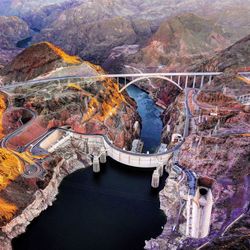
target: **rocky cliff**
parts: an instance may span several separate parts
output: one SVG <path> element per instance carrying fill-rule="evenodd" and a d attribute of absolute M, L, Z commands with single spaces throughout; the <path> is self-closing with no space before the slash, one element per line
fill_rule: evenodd
<path fill-rule="evenodd" d="M 190 68 L 190 70 L 201 71 L 226 71 L 230 72 L 241 71 L 246 71 L 249 69 L 250 53 L 249 54 L 250 46 L 250 35 L 249 35 L 238 41 L 231 46 L 217 53 L 209 58 L 205 59 L 202 63 L 194 65 Z"/>
<path fill-rule="evenodd" d="M 250 200 L 248 195 L 249 191 L 250 161 L 249 157 L 250 151 L 250 132 L 250 114 L 248 105 L 243 105 L 236 100 L 235 97 L 246 93 L 250 93 L 250 88 L 248 83 L 234 72 L 240 69 L 248 68 L 249 48 L 248 44 L 249 36 L 242 40 L 208 60 L 202 66 L 209 70 L 223 70 L 230 73 L 223 77 L 219 77 L 214 79 L 212 84 L 204 87 L 202 91 L 190 91 L 188 95 L 188 103 L 191 113 L 191 117 L 189 134 L 181 148 L 178 158 L 180 164 L 195 172 L 199 176 L 208 177 L 214 180 L 212 191 L 214 203 L 212 213 L 210 232 L 207 238 L 199 239 L 195 239 L 187 238 L 181 231 L 181 224 L 185 221 L 185 217 L 180 219 L 180 229 L 178 233 L 174 233 L 169 230 L 170 225 L 166 225 L 161 236 L 155 241 L 153 240 L 147 243 L 147 249 L 221 249 L 221 247 L 228 249 L 247 249 L 249 246 L 249 218 L 250 214 L 249 209 Z M 168 125 L 173 132 L 178 133 L 182 130 L 183 121 L 182 116 L 183 100 L 183 96 L 179 95 L 175 101 L 164 114 L 165 123 L 165 127 L 162 135 L 165 142 L 169 143 L 169 130 Z M 160 195 L 162 208 L 168 212 L 171 219 L 175 218 L 168 205 L 173 206 L 177 204 L 176 196 L 172 197 L 164 188 Z M 175 188 L 167 183 L 166 188 Z"/>
<path fill-rule="evenodd" d="M 236 7 L 240 4 L 231 0 L 223 2 L 219 1 L 209 2 L 206 0 L 198 2 L 193 0 L 178 1 L 174 0 L 165 2 L 158 0 L 147 2 L 141 0 L 129 1 L 114 0 L 110 1 L 104 0 L 100 1 L 93 0 L 88 2 L 81 0 L 77 1 L 56 1 L 56 4 L 48 4 L 45 0 L 39 9 L 37 3 L 22 1 L 23 7 L 20 16 L 26 20 L 32 28 L 36 28 L 41 29 L 41 33 L 36 35 L 34 39 L 35 42 L 46 40 L 52 42 L 61 47 L 69 53 L 85 56 L 89 60 L 96 63 L 104 62 L 112 50 L 118 46 L 139 44 L 143 49 L 145 46 L 145 41 L 151 38 L 160 25 L 165 26 L 166 22 L 177 16 L 187 12 L 194 13 L 209 19 L 208 24 L 200 35 L 199 26 L 195 24 L 197 34 L 204 43 L 201 47 L 207 50 L 212 47 L 221 47 L 222 38 L 220 33 L 214 32 L 207 38 L 208 48 L 202 35 L 209 31 L 208 25 L 214 24 L 214 26 L 221 27 L 226 31 L 226 38 L 233 42 L 241 38 L 247 34 L 247 30 L 248 22 L 246 13 L 250 6 L 244 1 L 240 1 L 242 8 L 240 9 Z M 185 37 L 193 39 L 194 34 L 189 32 L 189 27 Z M 19 0 L 17 3 L 13 3 L 11 7 L 19 6 Z M 195 41 L 200 46 L 200 42 L 196 37 Z M 236 28 L 234 30 L 230 29 L 232 25 Z M 24 11 L 30 9 L 30 12 Z"/>
<path fill-rule="evenodd" d="M 19 18 L 15 16 L 9 16 L 11 17 L 4 16 L 0 16 L 0 31 L 1 29 L 0 38 L 0 48 L 3 49 L 12 49 L 16 48 L 16 44 L 18 41 L 28 37 L 30 35 L 30 31 L 28 26 L 26 22 Z"/>
<path fill-rule="evenodd" d="M 81 159 L 84 159 L 85 164 L 77 160 L 73 160 L 74 156 L 74 152 L 71 152 L 70 158 L 66 160 L 54 155 L 54 160 L 47 163 L 47 170 L 51 172 L 49 179 L 47 176 L 47 182 L 43 183 L 40 180 L 40 188 L 38 187 L 35 188 L 31 181 L 27 181 L 29 186 L 33 186 L 33 190 L 29 192 L 26 196 L 26 201 L 28 196 L 30 197 L 29 201 L 19 208 L 18 214 L 10 221 L 6 223 L 2 223 L 0 239 L 0 250 L 7 250 L 12 249 L 11 244 L 11 240 L 21 234 L 25 232 L 27 226 L 31 223 L 33 219 L 40 215 L 42 211 L 47 209 L 48 206 L 52 206 L 55 200 L 58 193 L 58 189 L 60 184 L 64 177 L 80 169 L 83 169 L 90 166 L 91 161 L 86 155 Z"/>
<path fill-rule="evenodd" d="M 0 65 L 5 65 L 13 59 L 21 50 L 16 47 L 17 42 L 30 36 L 30 30 L 28 24 L 24 21 L 18 17 L 14 16 L 0 16 L 0 31 L 1 29 L 0 36 Z"/>
<path fill-rule="evenodd" d="M 90 165 L 90 159 L 76 143 L 67 141 L 70 145 L 65 145 L 53 154 L 49 154 L 36 156 L 27 151 L 19 154 L 20 148 L 24 148 L 52 128 L 64 126 L 80 133 L 97 134 L 105 134 L 120 148 L 129 147 L 132 140 L 141 132 L 133 126 L 140 120 L 136 112 L 136 104 L 127 95 L 118 93 L 118 85 L 114 80 L 100 79 L 93 81 L 77 80 L 79 81 L 49 81 L 42 84 L 35 84 L 31 87 L 25 83 L 17 88 L 8 91 L 8 102 L 4 99 L 2 100 L 1 131 L 3 137 L 23 126 L 20 131 L 7 139 L 4 146 L 5 148 L 0 150 L 1 171 L 5 177 L 0 179 L 0 224 L 1 228 L 0 237 L 0 249 L 9 249 L 11 239 L 22 233 L 30 222 L 52 203 L 57 192 L 58 186 L 63 177 L 73 171 Z M 11 81 L 23 81 L 36 78 L 43 79 L 53 76 L 77 75 L 77 74 L 89 76 L 104 73 L 101 67 L 82 60 L 75 56 L 71 56 L 52 44 L 46 42 L 34 45 L 26 49 L 7 66 L 3 70 L 2 83 L 7 84 Z M 29 168 L 38 164 L 42 170 L 39 175 L 29 176 Z M 57 165 L 62 159 L 66 160 L 66 164 Z M 9 105 L 8 110 L 5 108 Z"/>
<path fill-rule="evenodd" d="M 43 42 L 39 44 L 34 45 L 28 48 L 19 54 L 14 58 L 12 62 L 7 65 L 0 71 L 0 75 L 2 84 L 12 82 L 23 81 L 32 79 L 43 74 L 48 73 L 57 68 L 62 67 L 66 67 L 70 65 L 76 65 L 81 63 L 81 59 L 77 57 L 70 56 L 65 53 L 59 48 L 50 43 Z"/>

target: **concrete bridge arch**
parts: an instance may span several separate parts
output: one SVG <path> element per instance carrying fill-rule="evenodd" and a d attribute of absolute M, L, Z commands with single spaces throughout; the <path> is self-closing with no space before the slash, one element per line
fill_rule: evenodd
<path fill-rule="evenodd" d="M 183 91 L 183 89 L 180 85 L 180 84 L 177 83 L 171 79 L 165 76 L 152 76 L 148 75 L 150 76 L 145 76 L 139 77 L 131 81 L 119 90 L 120 93 L 125 90 L 125 89 L 131 85 L 136 83 L 137 82 L 144 80 L 153 79 L 161 79 L 169 82 L 173 84 L 181 91 Z"/>

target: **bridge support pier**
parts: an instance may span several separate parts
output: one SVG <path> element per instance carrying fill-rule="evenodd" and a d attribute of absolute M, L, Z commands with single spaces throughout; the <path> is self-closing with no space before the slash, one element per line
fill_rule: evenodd
<path fill-rule="evenodd" d="M 107 154 L 106 156 L 106 152 L 105 148 L 102 148 L 101 151 L 100 159 L 100 163 L 106 163 L 107 159 L 106 158 Z"/>
<path fill-rule="evenodd" d="M 94 156 L 93 161 L 93 172 L 95 173 L 99 173 L 100 171 L 100 164 L 98 156 Z"/>
<path fill-rule="evenodd" d="M 154 188 L 158 188 L 159 186 L 160 180 L 160 176 L 158 170 L 156 170 L 158 169 L 154 170 L 152 177 L 151 186 Z"/>

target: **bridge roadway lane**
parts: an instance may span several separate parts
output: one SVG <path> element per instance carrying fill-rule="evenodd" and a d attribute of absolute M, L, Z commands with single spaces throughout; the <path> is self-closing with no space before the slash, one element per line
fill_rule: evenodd
<path fill-rule="evenodd" d="M 68 76 L 49 78 L 45 79 L 41 79 L 31 80 L 23 82 L 15 82 L 2 86 L 1 89 L 6 89 L 23 86 L 28 86 L 34 84 L 44 83 L 52 81 L 68 80 L 70 79 L 74 80 L 75 79 L 80 79 L 82 78 L 84 80 L 89 79 L 93 79 L 93 80 L 101 78 L 115 78 L 113 79 L 122 78 L 145 77 L 149 77 L 151 76 L 155 77 L 160 76 L 172 77 L 179 76 L 218 76 L 223 74 L 223 72 L 183 72 L 179 73 L 173 72 L 175 73 L 146 73 L 140 74 L 142 73 L 134 74 L 112 74 L 102 75 L 82 76 Z"/>

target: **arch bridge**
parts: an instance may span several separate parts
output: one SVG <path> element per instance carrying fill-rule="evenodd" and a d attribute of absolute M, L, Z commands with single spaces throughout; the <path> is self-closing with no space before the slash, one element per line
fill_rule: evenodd
<path fill-rule="evenodd" d="M 224 74 L 221 72 L 185 72 L 177 73 L 173 73 L 148 73 L 126 74 L 108 74 L 104 75 L 84 76 L 67 76 L 51 78 L 43 79 L 32 80 L 23 82 L 10 83 L 6 85 L 1 87 L 2 90 L 6 90 L 17 87 L 25 85 L 26 86 L 36 84 L 40 84 L 53 81 L 60 83 L 71 82 L 73 79 L 76 83 L 78 82 L 82 82 L 86 80 L 94 80 L 92 81 L 104 80 L 108 78 L 115 79 L 120 86 L 119 92 L 123 92 L 125 89 L 131 85 L 141 81 L 149 81 L 152 79 L 165 80 L 166 84 L 168 82 L 174 85 L 181 91 L 188 87 L 193 88 L 197 88 L 201 89 L 205 84 L 210 84 L 214 77 Z"/>
<path fill-rule="evenodd" d="M 188 87 L 195 88 L 201 88 L 206 84 L 210 84 L 212 81 L 214 77 L 224 74 L 221 72 L 182 72 L 180 73 L 147 73 L 125 74 L 113 74 L 103 75 L 91 77 L 89 78 L 104 78 L 111 78 L 116 79 L 117 83 L 121 86 L 119 90 L 120 93 L 124 91 L 129 86 L 138 82 L 145 81 L 151 81 L 151 79 L 162 80 L 163 80 L 174 85 L 181 91 Z"/>

